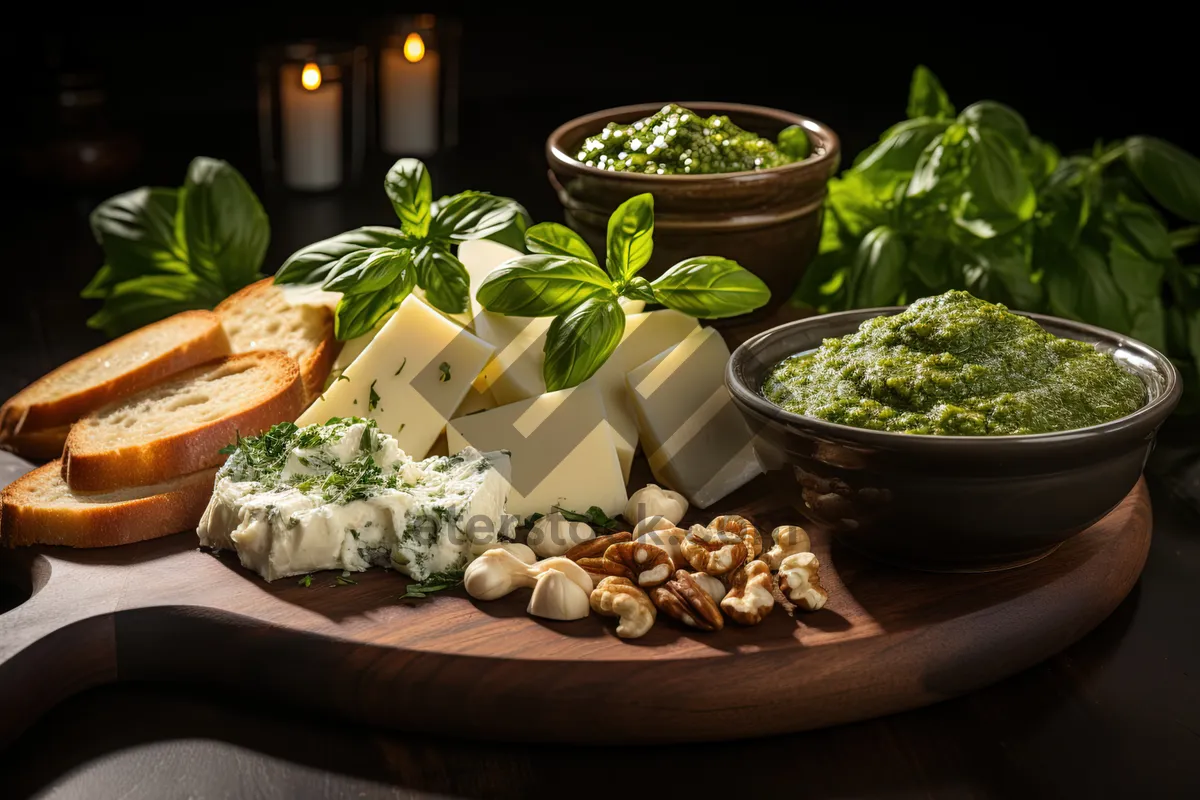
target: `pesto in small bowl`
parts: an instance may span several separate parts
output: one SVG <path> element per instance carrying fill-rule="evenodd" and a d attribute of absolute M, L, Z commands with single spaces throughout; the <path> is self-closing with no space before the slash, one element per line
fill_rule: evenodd
<path fill-rule="evenodd" d="M 762 386 L 763 397 L 787 411 L 857 428 L 917 434 L 982 436 L 1035 434 L 1079 429 L 1125 417 L 1146 404 L 1146 388 L 1140 379 L 1086 342 L 1059 338 L 1045 331 L 1035 321 L 959 290 L 915 301 L 904 313 L 868 319 L 853 334 L 826 340 L 816 350 L 791 356 L 773 367 Z"/>

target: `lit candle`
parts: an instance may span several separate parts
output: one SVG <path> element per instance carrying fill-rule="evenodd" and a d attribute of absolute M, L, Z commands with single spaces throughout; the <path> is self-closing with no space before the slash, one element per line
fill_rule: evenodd
<path fill-rule="evenodd" d="M 381 142 L 385 151 L 394 155 L 431 155 L 438 150 L 438 113 L 439 57 L 436 52 L 427 51 L 424 40 L 418 32 L 411 32 L 405 39 L 402 47 L 390 47 L 382 50 L 380 69 L 381 119 L 382 123 Z"/>
<path fill-rule="evenodd" d="M 301 190 L 318 191 L 336 188 L 342 180 L 342 86 L 336 82 L 325 82 L 319 65 L 314 62 L 303 64 L 285 64 L 280 72 L 281 88 L 283 180 L 288 187 Z"/>

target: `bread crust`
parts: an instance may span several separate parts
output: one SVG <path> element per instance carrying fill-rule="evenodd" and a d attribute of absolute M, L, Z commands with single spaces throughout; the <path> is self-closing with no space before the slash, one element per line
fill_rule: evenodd
<path fill-rule="evenodd" d="M 23 430 L 6 438 L 0 445 L 0 449 L 7 450 L 31 461 L 43 461 L 56 460 L 61 457 L 70 426 L 60 426 L 52 428 L 33 430 Z"/>
<path fill-rule="evenodd" d="M 205 368 L 248 360 L 267 362 L 274 371 L 274 385 L 269 393 L 250 407 L 185 431 L 133 446 L 96 450 L 87 443 L 87 431 L 84 425 L 74 426 L 67 438 L 62 460 L 63 478 L 74 492 L 104 492 L 126 487 L 154 484 L 223 463 L 226 457 L 219 450 L 235 441 L 237 436 L 257 435 L 278 422 L 295 420 L 305 408 L 305 395 L 299 368 L 294 359 L 281 351 L 256 351 L 226 357 L 209 363 Z M 121 402 L 136 402 L 140 395 L 134 395 Z M 109 410 L 110 406 L 97 410 L 96 414 Z"/>
<path fill-rule="evenodd" d="M 305 306 L 321 317 L 321 340 L 315 348 L 298 359 L 300 369 L 305 388 L 307 402 L 311 403 L 325 389 L 324 385 L 343 343 L 335 339 L 333 312 L 326 306 Z M 258 312 L 255 306 L 255 298 L 268 292 L 283 291 L 274 285 L 274 278 L 266 278 L 249 285 L 228 297 L 215 307 L 214 311 L 223 317 L 238 314 L 254 314 Z"/>
<path fill-rule="evenodd" d="M 20 478 L 0 493 L 0 543 L 10 546 L 40 544 L 87 548 L 114 546 L 157 538 L 196 527 L 210 499 L 215 478 L 216 469 L 207 469 L 181 478 L 163 492 L 116 502 L 74 506 L 39 503 L 37 493 L 52 482 L 61 482 L 61 465 L 56 461 L 38 468 Z"/>
<path fill-rule="evenodd" d="M 195 310 L 182 312 L 127 334 L 69 361 L 26 387 L 0 406 L 0 443 L 24 432 L 64 426 L 101 407 L 156 384 L 181 371 L 230 353 L 230 345 L 218 315 L 211 311 Z M 181 342 L 170 350 L 104 382 L 46 401 L 37 401 L 30 399 L 38 390 L 52 384 L 68 368 L 104 352 L 134 346 L 137 338 L 145 335 L 145 331 L 176 326 L 182 321 L 192 321 L 198 319 L 206 323 L 201 329 L 199 335 Z"/>

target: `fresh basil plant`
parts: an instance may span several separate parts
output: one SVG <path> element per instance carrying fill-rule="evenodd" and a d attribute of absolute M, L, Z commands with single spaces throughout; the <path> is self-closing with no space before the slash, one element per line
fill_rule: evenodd
<path fill-rule="evenodd" d="M 477 299 L 487 311 L 512 316 L 553 316 L 544 348 L 543 376 L 548 392 L 573 387 L 592 376 L 614 351 L 624 335 L 625 315 L 618 298 L 624 297 L 662 305 L 688 315 L 703 318 L 723 318 L 747 313 L 767 304 L 771 292 L 759 278 L 730 259 L 714 256 L 699 256 L 677 263 L 652 282 L 637 274 L 649 262 L 653 249 L 654 218 L 652 194 L 641 194 L 620 205 L 609 218 L 604 266 L 579 234 L 557 223 L 539 223 L 525 231 L 525 246 L 531 253 L 506 261 L 488 275 L 477 290 Z"/>
<path fill-rule="evenodd" d="M 384 187 L 401 227 L 362 227 L 307 246 L 288 258 L 274 277 L 277 284 L 319 284 L 323 289 L 342 293 L 335 314 L 335 336 L 343 341 L 367 333 L 419 285 L 432 305 L 446 313 L 462 313 L 469 307 L 470 278 L 465 267 L 452 251 L 459 242 L 475 239 L 493 239 L 520 249 L 529 217 L 517 201 L 472 190 L 434 201 L 430 176 L 423 162 L 409 158 L 398 160 L 385 176 Z"/>
<path fill-rule="evenodd" d="M 1029 311 L 1039 311 L 1092 323 L 1130 335 L 1172 355 L 1188 386 L 1184 402 L 1200 403 L 1200 270 L 1193 247 L 1200 239 L 1200 160 L 1162 140 L 1142 136 L 1098 147 L 1090 154 L 1064 157 L 1050 144 L 1032 135 L 1022 115 L 1000 103 L 984 100 L 958 112 L 933 73 L 919 66 L 912 79 L 906 119 L 889 129 L 829 186 L 819 255 L 807 269 L 795 300 L 821 311 L 890 305 L 953 289 L 967 289 L 979 297 Z M 1171 231 L 1172 219 L 1189 224 Z"/>
<path fill-rule="evenodd" d="M 257 197 L 237 170 L 222 160 L 199 157 L 191 162 L 182 188 L 143 187 L 106 200 L 91 213 L 90 222 L 94 236 L 104 251 L 106 261 L 81 294 L 83 298 L 104 300 L 103 308 L 88 320 L 88 325 L 115 336 L 183 310 L 212 308 L 224 298 L 263 276 L 260 271 L 270 236 L 268 219 Z"/>

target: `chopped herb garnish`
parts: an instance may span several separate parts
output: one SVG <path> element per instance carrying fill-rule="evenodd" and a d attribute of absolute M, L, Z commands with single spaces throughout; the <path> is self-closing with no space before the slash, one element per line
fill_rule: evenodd
<path fill-rule="evenodd" d="M 357 399 L 356 397 L 353 401 L 353 405 L 357 405 Z"/>
<path fill-rule="evenodd" d="M 451 365 L 447 362 L 441 362 L 438 367 L 441 373 L 439 380 L 441 382 L 448 382 L 451 378 Z"/>
<path fill-rule="evenodd" d="M 602 509 L 596 506 L 592 506 L 583 514 L 565 509 L 558 506 L 553 506 L 551 511 L 559 513 L 566 520 L 572 522 L 582 522 L 598 528 L 610 530 L 621 530 L 622 526 L 618 520 L 608 517 Z"/>
<path fill-rule="evenodd" d="M 374 411 L 378 406 L 380 399 L 380 395 L 376 392 L 375 387 L 377 380 L 373 380 L 369 388 L 369 410 Z"/>
<path fill-rule="evenodd" d="M 406 591 L 399 599 L 424 599 L 430 594 L 437 592 L 456 588 L 462 584 L 464 572 L 460 570 L 449 570 L 431 574 L 421 583 L 410 583 Z"/>
<path fill-rule="evenodd" d="M 312 587 L 312 579 L 313 579 L 311 574 L 307 574 L 301 578 L 298 582 L 298 584 L 307 588 Z"/>
<path fill-rule="evenodd" d="M 397 433 L 402 433 L 406 426 L 406 423 L 401 423 L 398 428 Z"/>
<path fill-rule="evenodd" d="M 407 361 L 407 357 L 405 357 L 400 366 L 393 375 L 395 376 L 399 376 L 406 365 Z"/>
<path fill-rule="evenodd" d="M 348 571 L 344 571 L 341 575 L 337 576 L 336 580 L 334 585 L 356 585 L 357 581 L 349 577 Z"/>

